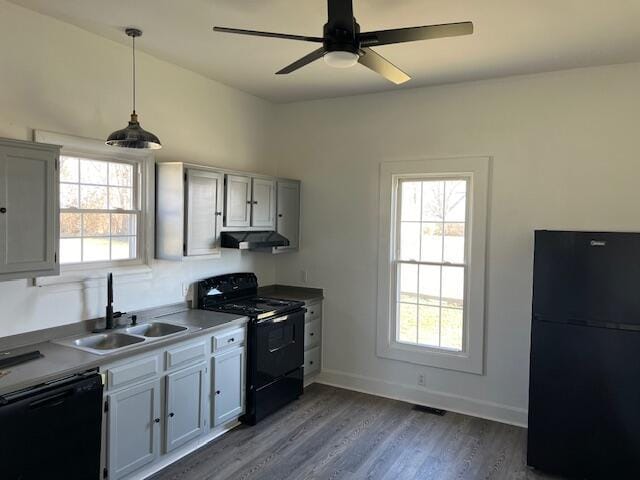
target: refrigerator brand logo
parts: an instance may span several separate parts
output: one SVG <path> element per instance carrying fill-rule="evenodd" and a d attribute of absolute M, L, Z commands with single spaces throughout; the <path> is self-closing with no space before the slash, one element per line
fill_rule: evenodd
<path fill-rule="evenodd" d="M 602 247 L 606 246 L 606 241 L 591 240 L 590 245 L 590 246 L 595 247 Z"/>

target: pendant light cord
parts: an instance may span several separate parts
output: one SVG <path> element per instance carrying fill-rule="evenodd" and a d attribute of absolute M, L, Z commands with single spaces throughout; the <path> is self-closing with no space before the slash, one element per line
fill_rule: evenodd
<path fill-rule="evenodd" d="M 135 115 L 136 111 L 136 67 L 135 46 L 135 36 L 132 36 L 133 54 L 133 112 Z"/>

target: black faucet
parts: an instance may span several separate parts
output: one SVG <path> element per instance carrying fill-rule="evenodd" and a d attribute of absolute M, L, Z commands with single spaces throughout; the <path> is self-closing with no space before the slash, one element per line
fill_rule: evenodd
<path fill-rule="evenodd" d="M 115 320 L 121 317 L 126 313 L 122 312 L 113 312 L 113 274 L 109 272 L 107 279 L 107 302 L 105 320 L 105 326 L 104 330 L 111 330 L 118 327 L 115 322 Z"/>

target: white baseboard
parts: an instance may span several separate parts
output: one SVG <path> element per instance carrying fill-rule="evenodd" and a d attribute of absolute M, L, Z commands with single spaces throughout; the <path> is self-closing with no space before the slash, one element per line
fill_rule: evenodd
<path fill-rule="evenodd" d="M 314 382 L 383 397 L 436 408 L 495 421 L 526 428 L 527 424 L 527 409 L 436 391 L 410 385 L 398 384 L 375 378 L 358 375 L 340 371 L 323 369 Z"/>

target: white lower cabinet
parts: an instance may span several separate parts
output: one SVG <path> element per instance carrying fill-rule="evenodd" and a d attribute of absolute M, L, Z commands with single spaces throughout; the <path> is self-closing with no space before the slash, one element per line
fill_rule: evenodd
<path fill-rule="evenodd" d="M 212 431 L 213 427 L 235 420 L 244 412 L 245 380 L 245 345 L 246 327 L 234 326 L 216 332 L 121 360 L 100 368 L 106 379 L 105 403 L 104 466 L 103 478 L 111 480 L 143 478 L 166 464 L 168 458 L 174 460 L 187 453 L 201 442 L 226 430 L 224 426 Z"/>
<path fill-rule="evenodd" d="M 160 443 L 161 399 L 161 379 L 154 379 L 137 385 L 107 396 L 108 400 L 108 448 L 107 452 L 108 460 L 108 478 L 113 479 L 119 479 L 156 460 L 158 456 Z"/>
<path fill-rule="evenodd" d="M 165 448 L 167 453 L 197 437 L 203 433 L 207 424 L 205 417 L 205 407 L 206 397 L 205 393 L 206 381 L 206 363 L 201 363 L 170 374 L 166 376 L 166 409 Z"/>
<path fill-rule="evenodd" d="M 212 358 L 212 366 L 213 386 L 211 394 L 212 396 L 212 422 L 215 427 L 244 413 L 245 381 L 245 352 L 244 348 L 235 348 L 226 352 L 218 354 Z"/>

